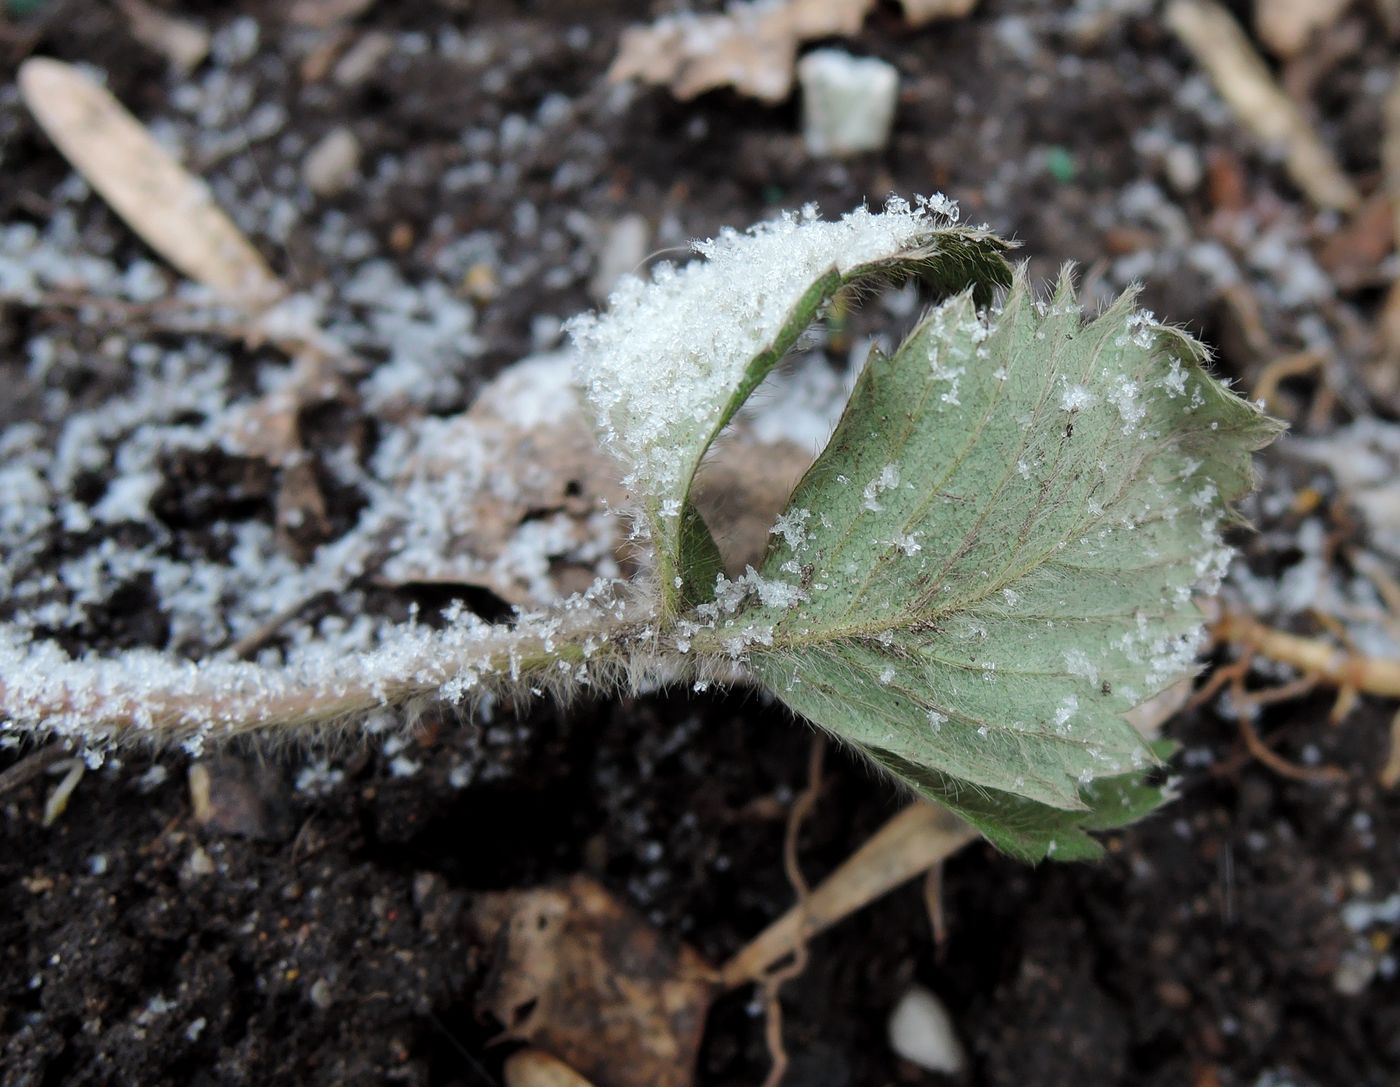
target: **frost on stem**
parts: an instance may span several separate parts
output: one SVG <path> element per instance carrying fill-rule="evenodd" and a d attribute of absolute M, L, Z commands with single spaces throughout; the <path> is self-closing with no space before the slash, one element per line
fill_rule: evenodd
<path fill-rule="evenodd" d="M 588 592 L 571 597 L 546 613 L 521 615 L 512 626 L 488 624 L 459 609 L 449 609 L 440 630 L 412 623 L 393 628 L 377 647 L 350 657 L 339 647 L 312 642 L 294 647 L 277 666 L 222 658 L 188 661 L 151 650 L 133 650 L 107 658 L 71 658 L 53 643 L 33 641 L 10 625 L 0 625 L 0 743 L 47 737 L 63 739 L 99 756 L 105 749 L 141 742 L 161 746 L 177 742 L 194 755 L 210 745 L 260 730 L 274 736 L 313 733 L 360 720 L 375 709 L 435 700 L 469 708 L 485 696 L 519 701 L 525 694 L 565 696 L 582 688 L 609 689 L 656 671 L 651 640 L 637 635 L 645 620 L 616 583 L 601 580 Z"/>

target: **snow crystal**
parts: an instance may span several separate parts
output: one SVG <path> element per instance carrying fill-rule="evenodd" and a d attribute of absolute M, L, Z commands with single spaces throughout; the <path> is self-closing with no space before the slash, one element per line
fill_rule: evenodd
<path fill-rule="evenodd" d="M 1129 436 L 1135 434 L 1147 414 L 1147 404 L 1140 398 L 1141 388 L 1137 383 L 1126 376 L 1118 376 L 1107 395 L 1108 401 L 1117 409 L 1123 424 L 1122 435 Z"/>
<path fill-rule="evenodd" d="M 1066 672 L 1071 675 L 1086 678 L 1093 685 L 1097 686 L 1100 681 L 1099 672 L 1084 651 L 1077 649 L 1064 652 L 1063 656 Z"/>
<path fill-rule="evenodd" d="M 893 539 L 892 545 L 907 556 L 912 556 L 922 551 L 922 546 L 917 539 L 917 534 L 900 534 Z"/>
<path fill-rule="evenodd" d="M 1087 409 L 1095 403 L 1096 399 L 1093 393 L 1083 385 L 1076 384 L 1074 385 L 1067 385 L 1062 395 L 1060 403 L 1061 410 L 1073 412 Z"/>
<path fill-rule="evenodd" d="M 733 614 L 750 596 L 757 596 L 762 606 L 786 610 L 797 606 L 807 599 L 807 593 L 798 586 L 778 579 L 765 579 L 752 566 L 748 566 L 745 573 L 736 579 L 730 580 L 721 574 L 717 575 L 715 600 L 712 607 L 724 614 Z"/>
<path fill-rule="evenodd" d="M 884 466 L 879 475 L 866 484 L 862 492 L 863 508 L 868 511 L 877 512 L 883 508 L 877 497 L 882 493 L 898 486 L 900 481 L 899 465 L 891 463 Z"/>
<path fill-rule="evenodd" d="M 770 530 L 770 535 L 781 535 L 790 549 L 797 553 L 806 546 L 808 533 L 806 522 L 811 518 L 811 510 L 800 508 L 782 514 Z"/>

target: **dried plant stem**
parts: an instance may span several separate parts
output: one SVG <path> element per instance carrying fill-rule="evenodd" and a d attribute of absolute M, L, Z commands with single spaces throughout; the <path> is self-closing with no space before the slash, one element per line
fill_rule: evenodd
<path fill-rule="evenodd" d="M 919 800 L 896 815 L 820 885 L 814 889 L 802 908 L 795 907 L 769 926 L 721 968 L 721 982 L 730 989 L 761 978 L 770 965 L 793 953 L 807 939 L 937 864 L 979 836 L 975 830 L 945 809 Z"/>
<path fill-rule="evenodd" d="M 1242 645 L 1261 655 L 1291 666 L 1323 683 L 1345 690 L 1391 698 L 1400 698 L 1400 661 L 1372 657 L 1342 649 L 1322 640 L 1296 635 L 1268 627 L 1248 617 L 1236 614 L 1227 614 L 1216 623 L 1213 632 L 1218 642 Z"/>

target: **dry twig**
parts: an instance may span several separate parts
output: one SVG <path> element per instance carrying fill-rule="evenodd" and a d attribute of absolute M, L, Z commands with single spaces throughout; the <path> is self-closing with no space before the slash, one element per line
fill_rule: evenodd
<path fill-rule="evenodd" d="M 976 831 L 946 810 L 919 800 L 898 813 L 812 892 L 801 912 L 795 908 L 773 922 L 721 968 L 721 982 L 729 989 L 760 979 L 769 965 L 793 953 L 797 945 L 947 858 L 978 837 Z"/>
<path fill-rule="evenodd" d="M 1350 211 L 1358 205 L 1360 196 L 1298 106 L 1276 83 L 1268 68 L 1234 18 L 1214 0 L 1173 0 L 1166 12 L 1167 23 L 1206 70 L 1223 98 L 1241 122 L 1266 144 L 1283 151 L 1286 167 L 1295 184 L 1320 208 Z"/>
<path fill-rule="evenodd" d="M 18 76 L 24 102 L 64 155 L 111 207 L 152 247 L 183 273 L 210 288 L 225 300 L 256 311 L 286 293 L 284 287 L 239 230 L 217 206 L 207 185 L 184 169 L 111 94 L 71 66 L 42 56 L 24 62 Z"/>
<path fill-rule="evenodd" d="M 1245 616 L 1231 613 L 1224 616 L 1214 625 L 1216 642 L 1242 645 L 1261 655 L 1291 666 L 1322 683 L 1340 688 L 1351 688 L 1360 693 L 1400 699 L 1400 661 L 1373 657 L 1340 649 L 1327 642 L 1276 630 Z"/>

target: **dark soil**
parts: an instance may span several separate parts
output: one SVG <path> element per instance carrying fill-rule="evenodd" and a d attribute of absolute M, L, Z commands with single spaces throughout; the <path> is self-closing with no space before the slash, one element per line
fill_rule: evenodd
<path fill-rule="evenodd" d="M 474 894 L 590 873 L 668 932 L 720 962 L 793 902 L 780 857 L 786 807 L 803 784 L 810 732 L 758 697 L 677 695 L 580 705 L 470 726 L 429 721 L 412 753 L 423 769 L 401 779 L 377 751 L 339 753 L 345 778 L 317 798 L 292 786 L 304 752 L 233 751 L 210 768 L 238 810 L 205 829 L 193 824 L 184 756 L 131 756 L 86 778 L 54 826 L 40 825 L 48 777 L 0 797 L 0 1078 L 6 1084 L 499 1083 L 505 1053 L 474 1009 L 492 949 L 474 945 L 462 920 Z M 1322 244 L 1329 227 L 1233 125 L 1188 107 L 1178 89 L 1196 69 L 1153 12 L 1077 23 L 1010 0 L 986 0 L 972 17 L 911 32 L 893 5 L 879 7 L 851 49 L 891 59 L 903 73 L 899 124 L 888 150 L 843 164 L 814 164 L 802 149 L 795 107 L 764 108 L 721 91 L 682 105 L 656 89 L 625 96 L 602 81 L 622 28 L 648 4 L 406 0 L 374 5 L 343 33 L 459 31 L 481 47 L 479 64 L 433 51 L 409 63 L 384 63 L 353 87 L 301 85 L 309 32 L 289 25 L 286 3 L 183 3 L 179 10 L 216 28 L 249 15 L 262 31 L 256 58 L 237 62 L 309 145 L 337 123 L 352 126 L 368 161 L 392 153 L 403 169 L 332 201 L 415 281 L 433 278 L 436 247 L 477 230 L 494 237 L 505 290 L 480 309 L 471 387 L 533 348 L 536 318 L 585 310 L 592 255 L 569 218 L 580 212 L 602 225 L 634 211 L 656 226 L 658 247 L 814 199 L 832 214 L 867 199 L 941 189 L 1023 245 L 1037 274 L 1076 259 L 1105 291 L 1119 287 L 1104 256 L 1149 253 L 1147 304 L 1221 345 L 1220 370 L 1248 382 L 1258 370 L 1221 291 L 1183 261 L 1188 246 L 1211 237 L 1230 183 L 1266 218 L 1300 221 L 1301 244 Z M 1287 780 L 1243 757 L 1235 724 L 1207 708 L 1175 719 L 1181 799 L 1140 826 L 1110 838 L 1103 864 L 1022 867 L 976 845 L 945 867 L 946 940 L 937 947 L 919 888 L 905 887 L 814 942 L 807 971 L 784 990 L 789 1087 L 940 1082 L 895 1058 L 884 1035 L 891 1006 L 913 979 L 941 996 L 970 1049 L 975 1085 L 1379 1085 L 1400 1081 L 1400 997 L 1384 925 L 1359 934 L 1342 923 L 1341 905 L 1400 891 L 1400 799 L 1373 783 L 1385 756 L 1389 707 L 1368 701 L 1336 728 L 1323 696 L 1272 707 L 1260 725 L 1287 758 L 1340 766 L 1346 781 L 1322 786 Z M 94 64 L 140 117 L 162 116 L 182 79 L 134 41 L 114 6 L 54 0 L 0 24 L 4 81 L 32 53 Z M 1356 73 L 1394 60 L 1380 21 L 1365 4 L 1343 24 L 1363 32 L 1317 83 L 1325 130 L 1353 178 L 1375 181 L 1380 99 Z M 286 277 L 334 289 L 344 273 L 300 225 L 279 245 L 260 232 L 258 192 L 279 185 L 276 139 L 196 166 Z M 901 802 L 887 784 L 837 753 L 801 848 L 809 877 L 819 877 L 861 844 Z M 0 221 L 43 220 L 66 168 L 8 90 L 0 103 Z M 266 515 L 268 482 L 244 464 L 171 465 L 170 524 Z M 759 1084 L 769 1067 L 757 1005 L 742 991 L 713 1008 L 700 1062 L 700 1084 Z M 159 644 L 161 618 L 135 590 L 95 617 L 86 645 Z M 534 112 L 556 93 L 571 111 L 546 137 L 469 153 L 460 134 Z M 146 255 L 97 199 L 80 203 L 80 227 L 98 253 Z M 1278 301 L 1267 269 L 1255 284 L 1263 329 L 1281 349 L 1298 345 L 1297 310 Z M 1150 129 L 1193 151 L 1206 179 L 1172 192 L 1160 157 L 1141 144 Z M 1124 210 L 1123 192 L 1146 179 L 1168 192 L 1185 234 Z M 442 175 L 480 155 L 497 170 L 493 183 L 444 193 Z M 67 318 L 6 311 L 5 354 L 19 352 L 27 323 Z M 22 418 L 36 393 L 8 361 L 15 384 L 2 418 Z M 1259 542 L 1249 561 L 1270 576 L 1292 560 Z M 1067 151 L 1074 176 L 1058 180 L 1045 165 L 1050 148 Z M 1375 976 L 1357 992 L 1337 978 L 1362 959 Z M 1287 536 L 1290 514 L 1259 509 L 1260 527 Z M 463 789 L 448 782 L 449 765 L 486 767 Z M 1364 318 L 1377 299 L 1361 290 L 1344 302 Z M 74 328 L 74 343 L 93 349 L 100 335 Z M 539 223 L 518 229 L 525 202 Z M 1369 403 L 1356 376 L 1351 403 Z"/>

